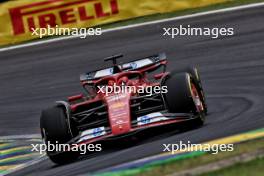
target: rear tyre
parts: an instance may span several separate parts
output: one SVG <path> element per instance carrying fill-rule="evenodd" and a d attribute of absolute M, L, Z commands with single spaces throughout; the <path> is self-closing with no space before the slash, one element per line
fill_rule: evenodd
<path fill-rule="evenodd" d="M 66 120 L 66 113 L 63 107 L 56 106 L 42 111 L 40 121 L 41 134 L 46 144 L 64 144 L 71 140 L 73 137 L 71 133 L 71 130 Z M 73 161 L 77 159 L 80 153 L 71 151 L 58 152 L 54 151 L 48 151 L 46 152 L 48 156 L 54 163 L 61 164 L 65 164 Z"/>
<path fill-rule="evenodd" d="M 169 76 L 164 82 L 164 86 L 167 86 L 168 93 L 164 94 L 164 98 L 169 112 L 176 113 L 193 113 L 196 117 L 198 117 L 193 120 L 191 120 L 189 124 L 193 126 L 199 126 L 203 125 L 205 116 L 204 111 L 204 109 L 200 98 L 198 94 L 198 87 L 193 80 L 190 74 L 188 73 L 182 73 L 178 74 L 174 74 L 170 75 Z"/>

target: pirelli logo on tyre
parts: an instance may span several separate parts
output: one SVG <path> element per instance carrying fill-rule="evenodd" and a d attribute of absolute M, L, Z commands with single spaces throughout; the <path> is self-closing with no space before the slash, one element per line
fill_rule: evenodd
<path fill-rule="evenodd" d="M 81 22 L 85 22 L 89 23 L 89 21 L 96 19 L 108 17 L 112 16 L 119 13 L 118 4 L 118 0 L 108 0 L 104 2 L 97 0 L 83 0 L 75 1 L 53 0 L 44 1 L 27 5 L 20 6 L 9 9 L 10 16 L 12 21 L 13 33 L 15 35 L 23 34 L 27 31 L 31 31 L 37 27 L 41 28 L 45 28 L 49 25 L 50 27 L 54 27 L 57 25 L 66 25 L 75 24 Z M 64 3 L 57 3 L 62 2 Z"/>

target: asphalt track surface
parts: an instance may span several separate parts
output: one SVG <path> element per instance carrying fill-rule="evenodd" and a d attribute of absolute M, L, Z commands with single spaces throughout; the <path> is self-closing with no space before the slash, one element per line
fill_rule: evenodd
<path fill-rule="evenodd" d="M 186 141 L 190 140 L 193 144 L 246 131 L 263 127 L 264 123 L 263 110 L 264 90 L 264 7 L 244 10 L 217 15 L 212 15 L 146 26 L 113 32 L 106 33 L 101 36 L 84 39 L 74 39 L 56 42 L 22 49 L 18 49 L 0 53 L 0 115 L 1 119 L 0 128 L 0 135 L 34 134 L 38 132 L 39 116 L 41 109 L 48 106 L 56 100 L 64 99 L 67 95 L 73 95 L 81 91 L 78 74 L 103 66 L 102 58 L 117 53 L 123 53 L 126 57 L 124 61 L 166 51 L 169 62 L 168 69 L 192 64 L 197 65 L 200 70 L 208 102 L 209 112 L 205 126 L 201 128 L 181 133 L 173 132 L 165 133 L 161 130 L 158 135 L 148 138 L 132 146 L 122 149 L 115 149 L 107 152 L 103 152 L 96 157 L 82 159 L 74 163 L 62 166 L 55 166 L 51 161 L 47 160 L 14 173 L 10 175 L 37 175 L 41 176 L 48 175 L 74 175 L 98 171 L 108 167 L 159 153 L 163 150 L 162 143 L 176 143 L 180 140 Z M 163 36 L 163 27 L 174 27 L 181 24 L 204 27 L 234 27 L 235 35 L 231 37 L 222 37 L 218 39 L 212 39 L 208 37 L 177 37 L 173 40 Z"/>

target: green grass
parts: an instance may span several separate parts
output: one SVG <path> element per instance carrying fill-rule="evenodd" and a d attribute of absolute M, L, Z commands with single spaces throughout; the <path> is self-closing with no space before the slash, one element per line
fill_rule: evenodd
<path fill-rule="evenodd" d="M 137 175 L 147 176 L 160 175 L 165 175 L 173 173 L 177 171 L 181 171 L 203 165 L 218 161 L 224 159 L 239 155 L 245 153 L 254 151 L 260 149 L 264 147 L 264 138 L 260 139 L 251 141 L 235 145 L 234 147 L 234 151 L 232 152 L 222 152 L 215 155 L 209 153 L 201 156 L 199 156 L 192 158 L 173 162 L 155 167 L 150 170 L 143 172 Z"/>
<path fill-rule="evenodd" d="M 213 172 L 205 173 L 207 174 L 203 174 L 200 176 L 232 176 L 236 175 L 243 176 L 263 176 L 264 174 L 264 158 L 259 158 L 249 162 L 236 164 L 230 167 L 220 170 Z"/>
<path fill-rule="evenodd" d="M 106 176 L 133 176 L 131 175 L 144 176 L 165 175 L 171 174 L 177 172 L 186 170 L 190 168 L 193 168 L 207 164 L 225 159 L 243 154 L 243 153 L 247 153 L 255 151 L 264 148 L 264 138 L 260 138 L 262 139 L 258 139 L 234 145 L 234 151 L 230 152 L 221 152 L 217 154 L 214 155 L 209 153 L 202 154 L 202 153 L 194 155 L 191 157 L 187 157 L 184 159 L 168 159 L 170 160 L 151 164 L 138 169 L 130 170 L 126 171 L 122 171 L 114 173 L 106 173 L 101 175 Z"/>

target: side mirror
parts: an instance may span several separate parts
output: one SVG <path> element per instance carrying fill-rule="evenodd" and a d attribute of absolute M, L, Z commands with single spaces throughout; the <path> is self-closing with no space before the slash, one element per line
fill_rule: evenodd
<path fill-rule="evenodd" d="M 70 102 L 75 101 L 79 99 L 83 98 L 83 94 L 78 94 L 80 95 L 76 95 L 74 96 L 68 97 L 68 101 Z"/>
<path fill-rule="evenodd" d="M 162 78 L 164 74 L 165 73 L 160 73 L 155 75 L 154 74 L 154 78 L 157 80 Z"/>

